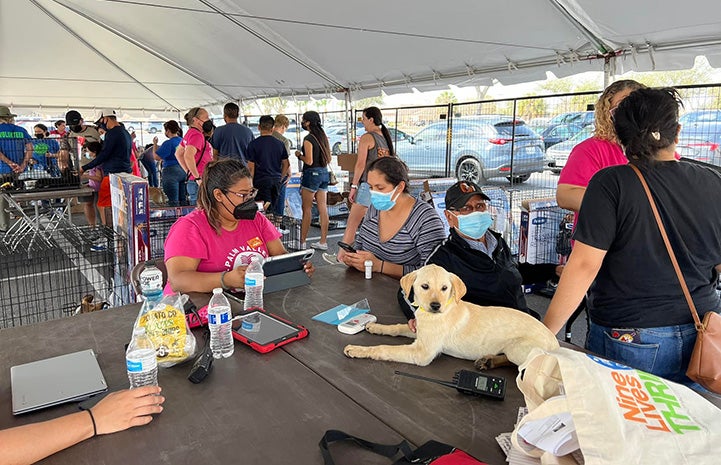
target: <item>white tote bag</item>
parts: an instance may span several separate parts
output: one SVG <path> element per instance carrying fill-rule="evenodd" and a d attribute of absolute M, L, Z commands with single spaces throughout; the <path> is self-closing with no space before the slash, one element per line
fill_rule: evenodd
<path fill-rule="evenodd" d="M 561 348 L 550 353 L 535 349 L 520 368 L 517 383 L 526 400 L 529 413 L 516 427 L 512 436 L 514 446 L 530 456 L 541 457 L 542 463 L 566 463 L 548 453 L 534 448 L 518 437 L 518 431 L 527 423 L 562 411 L 570 412 L 578 441 L 586 465 L 633 464 L 715 465 L 721 463 L 721 410 L 694 391 L 684 386 L 626 366 L 587 353 Z"/>

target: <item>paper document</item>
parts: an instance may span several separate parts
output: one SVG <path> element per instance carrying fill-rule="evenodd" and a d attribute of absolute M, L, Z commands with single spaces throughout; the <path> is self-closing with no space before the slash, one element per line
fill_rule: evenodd
<path fill-rule="evenodd" d="M 570 412 L 561 412 L 548 417 L 526 422 L 518 431 L 518 435 L 529 444 L 558 456 L 566 455 L 580 448 Z"/>

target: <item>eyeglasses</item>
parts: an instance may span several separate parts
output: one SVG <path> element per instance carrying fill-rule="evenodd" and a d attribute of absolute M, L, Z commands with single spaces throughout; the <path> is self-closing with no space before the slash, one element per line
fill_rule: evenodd
<path fill-rule="evenodd" d="M 244 201 L 251 200 L 255 198 L 258 192 L 258 188 L 253 188 L 250 192 L 244 193 L 240 192 L 236 192 L 228 190 L 227 192 L 233 194 L 238 197 L 244 202 Z"/>
<path fill-rule="evenodd" d="M 488 210 L 488 203 L 485 201 L 472 205 L 465 205 L 459 208 L 455 209 L 448 209 L 451 211 L 456 211 L 463 215 L 471 213 L 475 211 L 478 212 L 484 212 Z"/>

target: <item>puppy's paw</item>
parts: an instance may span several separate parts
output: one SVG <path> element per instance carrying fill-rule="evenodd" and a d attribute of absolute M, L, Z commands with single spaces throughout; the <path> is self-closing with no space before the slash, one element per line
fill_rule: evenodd
<path fill-rule="evenodd" d="M 383 324 L 373 323 L 367 323 L 365 327 L 366 331 L 372 334 L 384 334 L 383 328 Z"/>
<path fill-rule="evenodd" d="M 344 353 L 347 357 L 354 358 L 368 358 L 368 348 L 366 347 L 354 345 L 347 345 L 344 349 Z"/>
<path fill-rule="evenodd" d="M 492 355 L 488 355 L 477 359 L 474 363 L 474 367 L 478 370 L 482 371 L 494 368 L 494 360 Z"/>

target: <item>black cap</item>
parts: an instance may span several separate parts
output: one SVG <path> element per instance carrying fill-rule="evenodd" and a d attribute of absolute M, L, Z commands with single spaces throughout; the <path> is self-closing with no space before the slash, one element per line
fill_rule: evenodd
<path fill-rule="evenodd" d="M 476 195 L 480 195 L 485 200 L 491 200 L 488 196 L 482 192 L 481 187 L 471 181 L 459 181 L 453 185 L 446 191 L 445 202 L 446 209 L 458 209 L 464 206 L 470 198 Z"/>
<path fill-rule="evenodd" d="M 74 110 L 71 110 L 66 113 L 65 119 L 68 126 L 72 126 L 80 124 L 81 119 L 82 121 L 82 117 L 81 115 L 78 111 Z"/>

